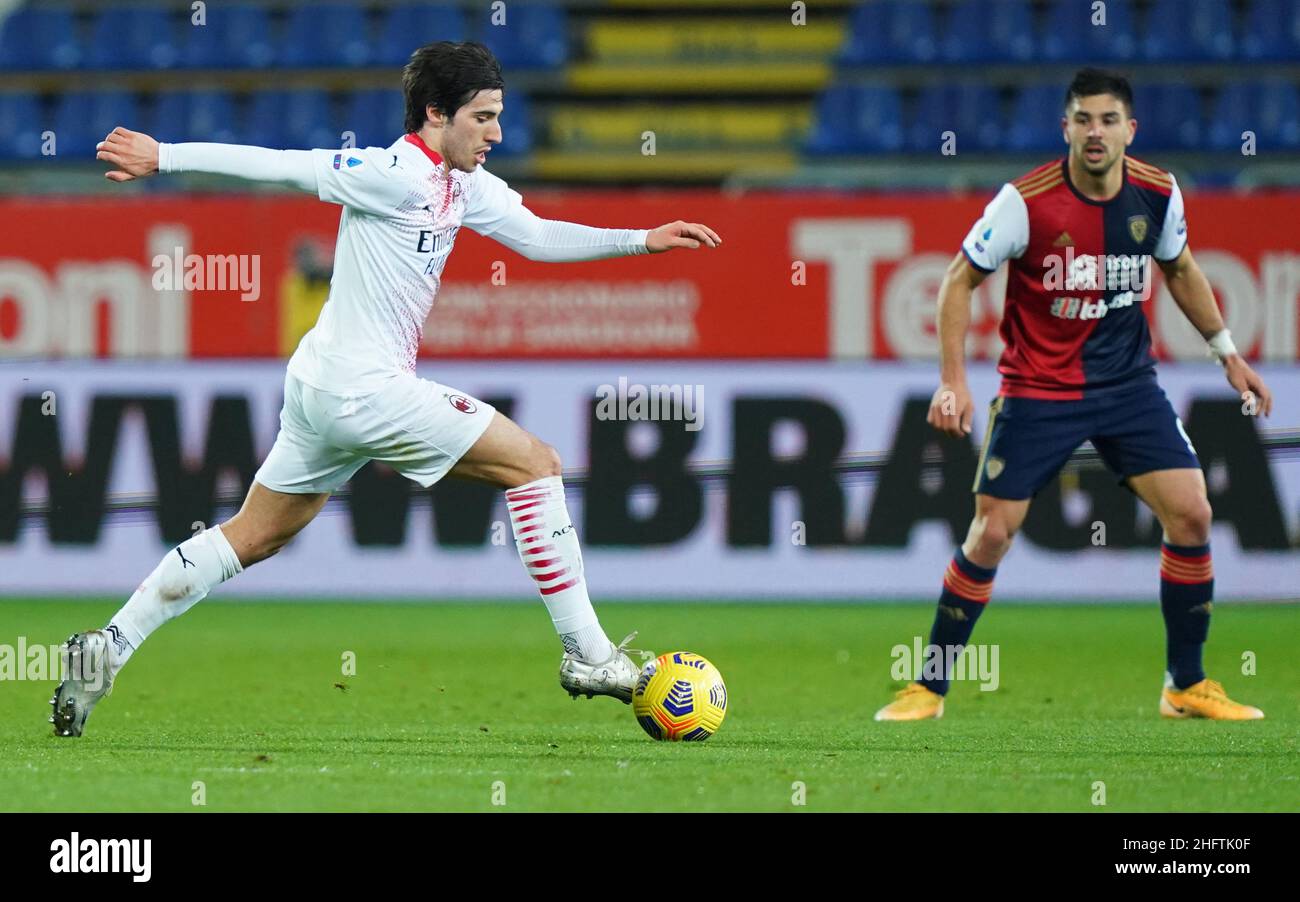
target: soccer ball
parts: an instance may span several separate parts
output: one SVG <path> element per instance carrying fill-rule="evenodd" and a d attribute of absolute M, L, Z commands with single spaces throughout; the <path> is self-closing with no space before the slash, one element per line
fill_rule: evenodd
<path fill-rule="evenodd" d="M 659 741 L 704 741 L 719 729 L 726 713 L 727 691 L 720 672 L 708 660 L 699 655 L 687 652 L 675 652 L 662 655 L 645 665 L 634 687 L 632 705 L 637 720 L 650 737 Z"/>

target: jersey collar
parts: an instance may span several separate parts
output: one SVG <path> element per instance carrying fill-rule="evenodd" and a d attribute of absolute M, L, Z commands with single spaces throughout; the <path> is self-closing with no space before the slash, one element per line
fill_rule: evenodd
<path fill-rule="evenodd" d="M 431 149 L 414 133 L 409 133 L 405 135 L 404 140 L 421 150 L 435 166 L 441 166 L 443 162 L 441 155 Z"/>
<path fill-rule="evenodd" d="M 1128 181 L 1127 155 L 1121 160 L 1122 170 L 1121 186 L 1118 192 L 1109 198 L 1102 200 L 1098 200 L 1087 197 L 1080 192 L 1071 179 L 1068 162 L 1068 156 L 1062 159 L 1061 164 L 1065 184 L 1078 200 L 1093 206 L 1107 206 L 1117 201 L 1123 194 Z"/>

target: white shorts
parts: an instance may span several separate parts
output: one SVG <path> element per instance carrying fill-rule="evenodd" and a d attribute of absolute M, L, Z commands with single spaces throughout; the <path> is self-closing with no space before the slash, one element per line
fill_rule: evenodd
<path fill-rule="evenodd" d="M 379 391 L 358 397 L 319 391 L 287 373 L 283 408 L 276 442 L 254 478 L 265 487 L 285 493 L 334 492 L 370 459 L 380 461 L 427 488 L 440 480 L 488 428 L 496 411 L 491 405 L 449 387 L 405 373 L 392 378 Z"/>

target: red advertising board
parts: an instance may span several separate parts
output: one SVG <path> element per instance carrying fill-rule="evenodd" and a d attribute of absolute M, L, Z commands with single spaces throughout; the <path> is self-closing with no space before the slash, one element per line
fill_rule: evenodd
<path fill-rule="evenodd" d="M 676 219 L 707 223 L 725 239 L 721 248 L 573 264 L 530 262 L 493 241 L 461 230 L 421 350 L 426 357 L 932 358 L 934 298 L 945 267 L 987 199 L 985 195 L 671 192 L 539 193 L 526 194 L 526 204 L 541 216 L 609 227 L 648 228 Z M 326 295 L 339 208 L 310 198 L 243 195 L 0 200 L 5 239 L 0 248 L 0 356 L 240 357 L 284 355 L 313 320 Z M 1243 195 L 1187 191 L 1191 247 L 1215 287 L 1238 346 L 1266 359 L 1296 361 L 1300 281 L 1300 192 Z M 1202 358 L 1205 348 L 1159 284 L 1145 308 L 1153 324 L 1157 353 L 1166 358 Z M 994 276 L 979 291 L 969 351 L 974 358 L 996 356 L 1002 279 Z M 160 281 L 158 259 L 188 260 L 192 254 L 208 262 L 202 291 Z"/>

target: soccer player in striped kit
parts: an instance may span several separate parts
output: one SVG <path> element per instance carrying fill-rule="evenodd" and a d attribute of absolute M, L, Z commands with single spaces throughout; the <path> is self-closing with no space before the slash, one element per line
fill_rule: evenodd
<path fill-rule="evenodd" d="M 974 486 L 977 508 L 966 539 L 947 567 L 922 675 L 875 714 L 878 721 L 941 718 L 951 675 L 945 663 L 967 643 L 991 596 L 996 571 L 1037 492 L 1055 476 L 1077 446 L 1090 439 L 1107 466 L 1149 506 L 1164 528 L 1160 564 L 1160 598 L 1167 638 L 1166 673 L 1158 709 L 1166 718 L 1262 719 L 1261 710 L 1233 701 L 1202 669 L 1202 649 L 1208 634 L 1214 582 L 1209 542 L 1211 513 L 1199 459 L 1157 381 L 1148 327 L 1140 305 L 1150 294 L 1150 258 L 1160 266 L 1172 297 L 1221 363 L 1229 384 L 1266 416 L 1271 408 L 1270 390 L 1234 348 L 1209 284 L 1188 249 L 1183 199 L 1172 174 L 1126 155 L 1137 130 L 1131 87 L 1123 77 L 1095 69 L 1078 71 L 1066 94 L 1062 130 L 1069 154 L 1004 185 L 967 236 L 940 288 L 938 326 L 941 345 L 941 383 L 933 398 L 927 420 L 942 432 L 959 437 L 970 433 L 973 404 L 963 369 L 972 290 L 1005 262 L 1010 264 L 1001 334 L 1006 346 L 998 367 L 1003 383 L 992 405 Z"/>
<path fill-rule="evenodd" d="M 65 645 L 70 672 L 52 698 L 55 735 L 79 737 L 92 708 L 109 692 L 116 674 L 154 630 L 191 608 L 224 581 L 276 553 L 315 517 L 331 494 L 369 460 L 382 461 L 426 488 L 449 474 L 504 488 L 521 562 L 534 581 L 564 647 L 559 682 L 573 696 L 609 695 L 628 703 L 640 669 L 626 647 L 632 636 L 616 647 L 603 631 L 588 595 L 578 538 L 566 506 L 559 456 L 554 448 L 524 430 L 484 401 L 414 374 L 420 339 L 458 230 L 464 225 L 536 261 L 569 262 L 721 245 L 720 237 L 705 225 L 677 221 L 651 230 L 608 229 L 539 218 L 524 206 L 520 195 L 483 167 L 491 148 L 500 142 L 504 84 L 499 63 L 482 44 L 439 42 L 416 49 L 403 73 L 406 133 L 386 148 L 286 150 L 207 143 L 161 144 L 151 136 L 117 127 L 99 146 L 98 158 L 116 167 L 105 175 L 117 183 L 169 172 L 203 172 L 287 185 L 342 206 L 329 300 L 288 363 L 280 431 L 238 514 L 170 551 L 105 628 L 74 634 Z"/>

